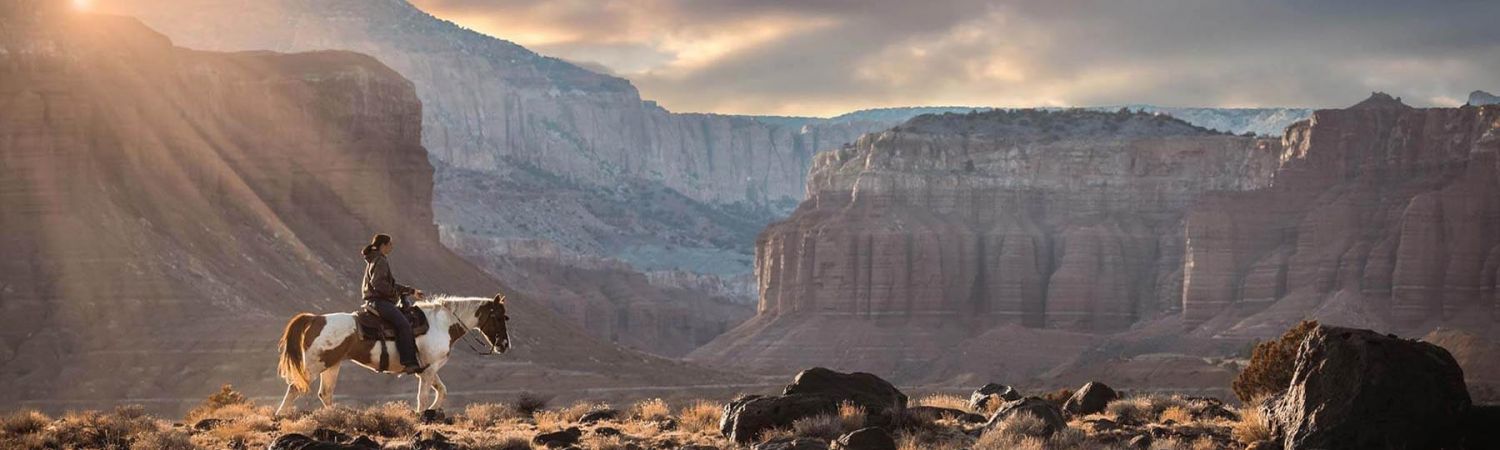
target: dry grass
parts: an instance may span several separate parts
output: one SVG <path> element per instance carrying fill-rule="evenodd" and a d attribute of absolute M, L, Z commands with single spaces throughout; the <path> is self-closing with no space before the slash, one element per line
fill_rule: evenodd
<path fill-rule="evenodd" d="M 1194 421 L 1192 413 L 1185 407 L 1173 405 L 1166 408 L 1158 415 L 1158 422 L 1165 423 L 1169 421 L 1181 424 L 1189 423 Z"/>
<path fill-rule="evenodd" d="M 798 436 L 791 428 L 776 428 L 764 431 L 756 438 L 757 442 L 764 443 L 780 439 L 790 439 L 795 438 Z"/>
<path fill-rule="evenodd" d="M 868 415 L 864 408 L 850 402 L 842 402 L 839 407 L 838 416 L 845 432 L 853 431 L 864 427 L 867 422 Z"/>
<path fill-rule="evenodd" d="M 368 434 L 386 437 L 408 436 L 416 430 L 417 417 L 405 403 L 391 402 L 360 410 L 340 406 L 318 409 L 309 415 L 318 426 L 350 434 Z"/>
<path fill-rule="evenodd" d="M 838 415 L 824 414 L 797 419 L 793 424 L 792 428 L 795 436 L 800 437 L 818 438 L 828 440 L 836 439 L 845 432 L 844 423 Z"/>
<path fill-rule="evenodd" d="M 496 403 L 475 403 L 465 406 L 461 417 L 474 427 L 492 427 L 507 422 L 531 417 L 530 413 L 523 412 L 518 408 Z"/>
<path fill-rule="evenodd" d="M 7 415 L 0 419 L 0 436 L 11 437 L 27 435 L 42 431 L 52 420 L 52 419 L 44 414 L 34 410 L 22 410 Z"/>
<path fill-rule="evenodd" d="M 630 408 L 628 417 L 638 420 L 661 420 L 671 417 L 671 410 L 665 401 L 659 398 L 655 398 L 637 402 Z"/>
<path fill-rule="evenodd" d="M 453 441 L 470 450 L 532 450 L 530 435 L 518 432 L 508 433 L 473 433 L 473 436 L 460 436 Z"/>
<path fill-rule="evenodd" d="M 1105 414 L 1112 417 L 1115 421 L 1123 423 L 1148 423 L 1160 417 L 1167 409 L 1175 407 L 1187 411 L 1190 402 L 1180 396 L 1166 396 L 1158 394 L 1144 394 L 1114 401 L 1108 404 L 1105 409 Z"/>
<path fill-rule="evenodd" d="M 968 411 L 968 399 L 956 395 L 946 394 L 933 394 L 918 399 L 916 403 L 919 406 L 925 406 L 946 408 L 964 411 Z"/>
<path fill-rule="evenodd" d="M 136 437 L 131 444 L 130 450 L 194 450 L 202 447 L 194 444 L 189 434 L 185 431 L 177 429 L 168 429 L 146 432 Z"/>
<path fill-rule="evenodd" d="M 534 393 L 527 392 L 519 395 L 515 403 L 515 410 L 519 413 L 525 416 L 533 416 L 534 414 L 543 410 L 548 406 L 549 399 Z"/>
<path fill-rule="evenodd" d="M 717 403 L 704 400 L 699 400 L 678 411 L 678 419 L 680 428 L 686 432 L 693 433 L 717 433 L 719 429 L 719 423 L 723 410 L 723 406 Z"/>
<path fill-rule="evenodd" d="M 1235 441 L 1248 445 L 1257 441 L 1271 439 L 1271 432 L 1266 418 L 1258 405 L 1248 405 L 1240 410 L 1240 420 L 1234 423 L 1231 428 L 1231 435 Z"/>

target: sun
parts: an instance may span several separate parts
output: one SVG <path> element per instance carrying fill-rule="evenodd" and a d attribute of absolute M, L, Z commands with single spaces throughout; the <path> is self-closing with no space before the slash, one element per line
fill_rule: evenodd
<path fill-rule="evenodd" d="M 72 0 L 72 3 L 75 9 L 80 10 L 88 10 L 91 6 L 93 0 Z"/>

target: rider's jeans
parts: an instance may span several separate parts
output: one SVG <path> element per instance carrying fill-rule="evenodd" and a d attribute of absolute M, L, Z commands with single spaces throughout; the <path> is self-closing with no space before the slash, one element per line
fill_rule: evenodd
<path fill-rule="evenodd" d="M 401 362 L 404 366 L 411 367 L 419 366 L 414 334 L 412 327 L 405 315 L 401 313 L 395 302 L 379 300 L 368 301 L 380 316 L 393 325 L 397 336 L 395 344 Z"/>

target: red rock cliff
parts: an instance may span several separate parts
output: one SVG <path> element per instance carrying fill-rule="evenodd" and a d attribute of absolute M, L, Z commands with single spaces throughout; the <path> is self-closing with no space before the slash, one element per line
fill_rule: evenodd
<path fill-rule="evenodd" d="M 1249 192 L 1215 194 L 1204 199 L 1188 216 L 1184 320 L 1190 327 L 1212 322 L 1214 328 L 1260 335 L 1308 315 L 1387 329 L 1419 328 L 1440 323 L 1486 325 L 1494 318 L 1496 273 L 1500 264 L 1500 190 L 1496 178 L 1496 151 L 1500 149 L 1500 106 L 1413 109 L 1384 94 L 1379 94 L 1349 109 L 1316 111 L 1310 120 L 1290 126 L 1284 138 L 1285 151 L 1270 188 Z"/>

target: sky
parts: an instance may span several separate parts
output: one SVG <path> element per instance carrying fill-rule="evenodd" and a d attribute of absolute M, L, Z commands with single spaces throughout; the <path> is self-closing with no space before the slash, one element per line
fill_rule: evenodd
<path fill-rule="evenodd" d="M 1172 106 L 1260 107 L 1341 107 L 1355 103 L 1375 91 L 1388 92 L 1417 107 L 1462 105 L 1472 89 L 1500 90 L 1500 1 L 1274 0 L 1017 0 L 410 0 L 429 13 L 549 55 L 632 80 L 645 97 L 676 111 L 827 116 L 864 108 L 906 106 L 1083 106 L 1144 103 Z"/>

